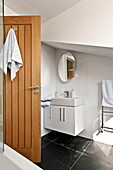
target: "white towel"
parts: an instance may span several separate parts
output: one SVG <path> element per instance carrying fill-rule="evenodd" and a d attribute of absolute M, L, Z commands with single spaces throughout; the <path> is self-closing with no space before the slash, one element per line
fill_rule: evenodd
<path fill-rule="evenodd" d="M 19 48 L 15 33 L 15 31 L 11 28 L 8 33 L 6 40 L 1 53 L 0 56 L 0 66 L 4 71 L 5 74 L 7 74 L 7 66 L 11 71 L 11 80 L 13 80 L 16 76 L 16 74 L 19 70 L 22 65 L 23 65 L 22 60 L 21 54 Z"/>
<path fill-rule="evenodd" d="M 41 102 L 41 106 L 45 107 L 43 106 L 49 106 L 51 103 L 51 99 L 55 96 L 51 94 L 49 94 L 47 95 L 43 97 L 42 96 Z"/>
<path fill-rule="evenodd" d="M 102 102 L 102 106 L 111 107 L 113 107 L 113 80 L 103 80 L 102 83 L 102 89 L 103 97 Z"/>
<path fill-rule="evenodd" d="M 45 107 L 43 106 L 49 106 L 51 104 L 51 100 L 41 100 L 41 106 Z"/>

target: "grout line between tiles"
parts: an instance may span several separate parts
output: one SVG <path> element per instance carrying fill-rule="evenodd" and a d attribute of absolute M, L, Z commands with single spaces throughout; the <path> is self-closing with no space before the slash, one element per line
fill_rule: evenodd
<path fill-rule="evenodd" d="M 92 142 L 93 141 L 90 141 L 86 148 L 85 148 L 81 154 L 72 166 L 69 170 L 71 170 L 74 166 L 79 160 L 82 156 L 88 147 Z"/>
<path fill-rule="evenodd" d="M 51 140 L 45 139 L 45 140 L 49 141 L 49 142 L 46 146 L 42 147 L 42 149 L 49 145 L 49 144 L 53 143 L 60 146 L 71 150 L 76 152 L 80 153 L 80 156 L 78 158 L 69 170 L 71 170 L 76 163 L 77 163 L 84 153 L 88 147 L 92 142 L 91 140 L 89 143 L 83 151 L 81 151 L 75 150 L 66 146 L 60 144 L 54 141 L 60 136 L 57 136 L 56 138 L 50 141 Z M 56 161 L 60 162 L 63 166 L 64 164 L 58 160 Z"/>
<path fill-rule="evenodd" d="M 49 142 L 48 144 L 40 148 L 42 149 L 50 144 Z"/>
<path fill-rule="evenodd" d="M 55 139 L 51 140 L 47 139 L 43 137 L 42 138 L 48 141 L 52 141 L 56 140 L 59 136 L 58 135 Z"/>
<path fill-rule="evenodd" d="M 83 151 L 81 154 L 72 166 L 69 170 L 71 170 L 81 157 L 83 155 Z"/>
<path fill-rule="evenodd" d="M 65 164 L 60 161 L 55 157 L 55 158 L 61 165 L 65 167 Z M 55 139 L 51 141 L 50 142 L 48 145 L 54 141 L 57 139 Z M 45 148 L 47 146 L 46 144 Z M 43 148 L 44 148 L 44 147 L 43 146 Z M 52 156 L 53 156 L 53 155 L 52 154 Z"/>
<path fill-rule="evenodd" d="M 85 149 L 84 148 L 83 154 L 92 142 L 91 140 Z"/>
<path fill-rule="evenodd" d="M 50 141 L 48 140 L 46 141 L 48 141 L 50 142 L 46 145 L 40 148 L 42 149 L 47 146 L 51 143 L 55 141 L 58 137 L 56 138 L 55 139 Z M 45 140 L 47 139 L 43 139 Z"/>
<path fill-rule="evenodd" d="M 75 151 L 79 153 L 83 153 L 81 151 L 75 150 L 64 145 L 62 145 L 58 143 L 55 142 L 55 144 L 56 144 L 65 148 L 69 149 L 73 151 Z"/>

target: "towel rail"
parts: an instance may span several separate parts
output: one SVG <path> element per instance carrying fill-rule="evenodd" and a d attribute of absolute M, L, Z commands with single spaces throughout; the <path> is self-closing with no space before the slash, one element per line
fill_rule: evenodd
<path fill-rule="evenodd" d="M 113 112 L 105 110 L 104 112 L 104 106 L 102 106 L 102 120 L 101 131 L 102 133 L 104 129 L 108 129 L 113 130 L 113 128 L 104 126 L 104 113 L 113 113 Z"/>

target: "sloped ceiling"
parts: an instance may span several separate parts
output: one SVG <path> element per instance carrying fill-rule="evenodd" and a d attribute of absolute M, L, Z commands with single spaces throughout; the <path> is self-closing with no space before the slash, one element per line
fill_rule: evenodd
<path fill-rule="evenodd" d="M 47 45 L 56 49 L 64 49 L 69 51 L 71 51 L 69 50 L 78 52 L 82 53 L 94 55 L 106 57 L 113 57 L 113 48 L 104 47 L 94 46 L 87 45 L 77 44 L 61 43 L 53 42 L 49 42 L 43 41 L 41 42 Z"/>
<path fill-rule="evenodd" d="M 18 14 L 23 15 L 41 15 L 42 17 L 42 22 L 45 22 L 55 16 L 67 9 L 79 2 L 83 0 L 5 0 L 5 5 L 13 11 Z"/>

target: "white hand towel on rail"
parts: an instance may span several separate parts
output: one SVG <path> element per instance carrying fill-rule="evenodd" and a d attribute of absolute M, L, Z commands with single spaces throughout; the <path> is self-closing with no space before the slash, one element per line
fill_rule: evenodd
<path fill-rule="evenodd" d="M 41 106 L 45 107 L 43 106 L 49 106 L 51 103 L 51 99 L 55 96 L 51 94 L 49 94 L 47 95 L 43 97 L 42 96 L 41 102 Z"/>
<path fill-rule="evenodd" d="M 15 32 L 12 28 L 11 28 L 8 33 L 7 38 L 6 36 L 6 40 L 1 53 L 0 56 L 0 66 L 4 71 L 5 74 L 7 74 L 7 66 L 11 71 L 11 80 L 13 80 L 16 76 L 16 74 L 19 70 L 22 65 L 23 65 L 22 60 L 21 54 L 20 51 L 16 37 Z"/>
<path fill-rule="evenodd" d="M 113 107 L 113 80 L 103 80 L 102 83 L 102 91 L 103 95 L 102 102 L 102 106 L 111 107 Z"/>
<path fill-rule="evenodd" d="M 43 106 L 49 106 L 51 102 L 51 100 L 41 100 L 41 106 L 45 107 Z"/>

